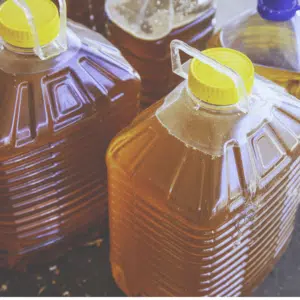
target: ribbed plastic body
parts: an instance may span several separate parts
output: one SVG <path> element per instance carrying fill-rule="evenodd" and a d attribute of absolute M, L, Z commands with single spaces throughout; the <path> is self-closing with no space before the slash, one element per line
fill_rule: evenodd
<path fill-rule="evenodd" d="M 285 22 L 273 22 L 262 19 L 258 13 L 254 12 L 246 12 L 245 14 L 230 22 L 219 32 L 212 37 L 208 44 L 209 47 L 223 47 L 236 49 L 248 55 L 255 64 L 256 70 L 259 74 L 273 81 L 286 88 L 288 92 L 300 99 L 300 50 L 299 46 L 300 34 L 300 18 L 297 14 L 294 18 Z"/>
<path fill-rule="evenodd" d="M 140 83 L 138 75 L 122 57 L 119 51 L 101 36 L 84 27 L 70 23 L 68 31 L 69 49 L 57 57 L 44 61 L 39 60 L 35 55 L 17 54 L 4 48 L 0 53 L 0 86 L 1 104 L 0 175 L 0 267 L 22 267 L 29 263 L 36 263 L 60 255 L 76 242 L 79 235 L 87 239 L 92 232 L 100 232 L 106 228 L 107 200 L 105 156 L 106 148 L 113 136 L 136 116 L 138 109 L 138 96 L 140 89 Z M 43 250 L 52 250 L 45 254 Z"/>
<path fill-rule="evenodd" d="M 123 30 L 115 23 L 107 17 L 106 31 L 108 39 L 119 48 L 127 60 L 133 65 L 140 75 L 142 80 L 142 96 L 141 100 L 142 104 L 147 105 L 154 103 L 170 92 L 180 81 L 172 72 L 170 60 L 170 42 L 175 39 L 181 40 L 197 49 L 202 50 L 206 48 L 206 44 L 214 30 L 215 7 L 211 5 L 198 17 L 190 23 L 175 29 L 169 34 L 161 39 L 153 40 L 149 40 L 138 38 Z"/>
<path fill-rule="evenodd" d="M 104 32 L 104 4 L 105 0 L 66 0 L 67 3 L 68 15 L 69 18 L 90 28 L 98 32 Z"/>
<path fill-rule="evenodd" d="M 110 257 L 114 277 L 120 288 L 128 295 L 167 296 L 234 296 L 247 295 L 262 282 L 287 247 L 293 231 L 296 211 L 300 201 L 300 105 L 282 90 L 273 91 L 272 84 L 256 79 L 255 91 L 250 101 L 252 107 L 247 115 L 229 110 L 215 111 L 212 106 L 197 107 L 187 95 L 185 85 L 181 85 L 167 97 L 163 106 L 161 102 L 147 110 L 140 116 L 112 142 L 107 153 L 111 247 Z"/>

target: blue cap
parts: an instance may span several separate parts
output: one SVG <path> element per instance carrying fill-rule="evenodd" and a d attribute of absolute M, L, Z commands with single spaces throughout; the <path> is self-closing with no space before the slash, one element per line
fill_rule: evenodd
<path fill-rule="evenodd" d="M 300 8 L 298 4 L 298 0 L 258 0 L 258 11 L 262 18 L 263 18 L 270 21 L 279 22 L 287 21 L 294 17 L 296 13 Z"/>

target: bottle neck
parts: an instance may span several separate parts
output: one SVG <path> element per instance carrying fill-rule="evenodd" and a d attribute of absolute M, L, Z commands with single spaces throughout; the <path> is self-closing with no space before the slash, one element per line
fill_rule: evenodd
<path fill-rule="evenodd" d="M 32 48 L 23 48 L 12 45 L 8 43 L 4 42 L 3 45 L 4 48 L 9 51 L 19 55 L 35 55 L 34 49 Z"/>
<path fill-rule="evenodd" d="M 238 106 L 238 103 L 230 105 L 217 105 L 206 102 L 200 99 L 195 96 L 187 85 L 185 85 L 185 90 L 187 97 L 188 100 L 192 106 L 194 110 L 198 110 L 199 109 L 204 110 L 208 112 L 215 113 L 217 112 L 221 114 L 223 113 L 226 114 L 236 114 L 241 112 L 241 111 Z"/>
<path fill-rule="evenodd" d="M 2 47 L 7 50 L 15 54 L 20 55 L 31 56 L 36 56 L 40 58 L 41 60 L 45 60 L 59 55 L 67 50 L 67 44 L 63 44 L 61 43 L 61 39 L 58 35 L 58 37 L 47 44 L 37 48 L 24 48 L 12 45 L 4 41 L 2 43 Z"/>

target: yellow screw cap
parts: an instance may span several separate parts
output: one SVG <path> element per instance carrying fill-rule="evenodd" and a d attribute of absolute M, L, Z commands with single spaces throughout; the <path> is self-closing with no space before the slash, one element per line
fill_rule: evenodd
<path fill-rule="evenodd" d="M 201 62 L 195 58 L 192 61 L 190 66 L 188 84 L 191 91 L 197 98 L 208 103 L 221 106 L 233 105 L 240 101 L 238 91 L 232 79 L 226 75 L 216 70 L 211 66 Z M 225 66 L 230 68 L 238 74 L 239 74 L 243 81 L 247 92 L 251 93 L 254 82 L 254 75 L 255 73 L 253 64 L 247 56 L 238 51 L 226 48 L 213 48 L 203 51 L 202 53 Z"/>
<path fill-rule="evenodd" d="M 35 46 L 31 28 L 25 15 L 23 10 L 12 0 L 8 0 L 0 6 L 0 34 L 5 42 L 14 46 L 24 48 L 32 48 Z M 60 28 L 60 20 L 58 10 L 54 3 L 50 0 L 25 0 L 30 10 L 33 17 L 35 26 L 36 26 L 40 45 L 43 46 L 51 42 L 58 36 Z"/>

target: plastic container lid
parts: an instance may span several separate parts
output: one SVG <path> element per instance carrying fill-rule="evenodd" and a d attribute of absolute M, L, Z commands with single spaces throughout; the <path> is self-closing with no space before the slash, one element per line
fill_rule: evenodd
<path fill-rule="evenodd" d="M 294 17 L 296 13 L 299 9 L 298 0 L 258 0 L 258 5 L 257 9 L 262 18 L 266 19 L 267 20 L 278 22 L 287 21 Z"/>
<path fill-rule="evenodd" d="M 8 0 L 0 6 L 0 34 L 5 42 L 14 46 L 24 48 L 33 48 L 35 45 L 31 28 L 28 19 L 23 10 L 12 0 Z M 36 27 L 40 45 L 43 46 L 51 42 L 59 35 L 60 27 L 60 19 L 57 7 L 55 5 L 51 0 L 26 0 L 26 4 L 27 4 L 33 17 L 33 21 Z"/>
<path fill-rule="evenodd" d="M 205 102 L 212 104 L 221 106 L 232 105 L 238 103 L 240 99 L 238 91 L 232 79 L 225 74 L 217 71 L 216 69 L 209 65 L 194 58 L 191 62 L 189 71 L 188 84 L 189 88 L 195 97 Z M 205 55 L 213 59 L 219 63 L 231 69 L 241 77 L 244 83 L 247 92 L 251 93 L 254 82 L 254 77 L 255 73 L 254 66 L 250 59 L 245 55 L 238 51 L 226 48 L 213 48 L 201 52 Z"/>

